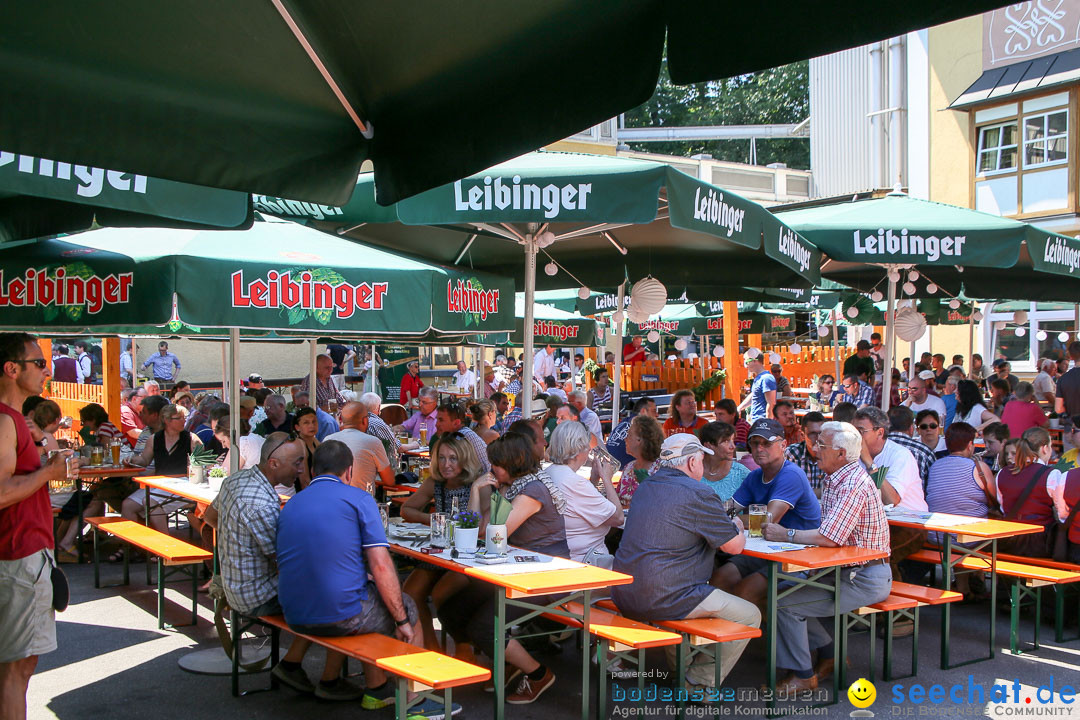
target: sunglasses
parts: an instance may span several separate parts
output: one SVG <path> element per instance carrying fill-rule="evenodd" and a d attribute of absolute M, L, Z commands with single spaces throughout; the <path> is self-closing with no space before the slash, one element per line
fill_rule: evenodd
<path fill-rule="evenodd" d="M 937 424 L 921 424 L 918 426 L 920 430 L 927 430 L 938 429 L 939 425 Z"/>
<path fill-rule="evenodd" d="M 48 366 L 48 361 L 43 358 L 36 358 L 38 359 L 20 360 L 12 361 L 21 365 L 32 364 L 43 370 Z"/>

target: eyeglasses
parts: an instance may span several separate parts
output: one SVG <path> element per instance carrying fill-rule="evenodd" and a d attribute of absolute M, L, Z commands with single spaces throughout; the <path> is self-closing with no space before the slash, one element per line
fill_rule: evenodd
<path fill-rule="evenodd" d="M 22 365 L 31 364 L 36 365 L 39 369 L 44 370 L 48 365 L 48 361 L 43 358 L 38 358 L 36 359 L 20 360 L 12 361 Z"/>
<path fill-rule="evenodd" d="M 833 385 L 835 381 L 831 380 L 822 380 L 819 384 L 826 385 Z"/>
<path fill-rule="evenodd" d="M 921 424 L 918 426 L 920 430 L 929 430 L 938 429 L 939 425 L 937 424 Z"/>

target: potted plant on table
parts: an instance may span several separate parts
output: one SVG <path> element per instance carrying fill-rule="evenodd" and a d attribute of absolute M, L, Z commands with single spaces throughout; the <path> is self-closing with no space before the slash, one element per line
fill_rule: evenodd
<path fill-rule="evenodd" d="M 1061 425 L 1060 417 L 1058 413 L 1053 411 L 1048 414 L 1048 424 L 1051 429 L 1060 429 Z"/>
<path fill-rule="evenodd" d="M 477 548 L 480 517 L 479 512 L 465 510 L 457 513 L 452 519 L 455 525 L 453 534 L 454 544 L 459 553 L 475 553 Z"/>
<path fill-rule="evenodd" d="M 219 492 L 224 481 L 228 475 L 228 471 L 223 466 L 212 466 L 207 475 L 207 481 L 212 491 Z"/>
<path fill-rule="evenodd" d="M 199 446 L 189 455 L 188 472 L 190 482 L 198 484 L 206 484 L 206 480 L 207 468 L 215 464 L 217 460 L 217 454 L 208 449 L 203 446 Z"/>

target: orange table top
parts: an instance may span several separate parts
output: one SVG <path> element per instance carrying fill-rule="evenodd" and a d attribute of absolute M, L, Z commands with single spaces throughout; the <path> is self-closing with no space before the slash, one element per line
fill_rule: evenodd
<path fill-rule="evenodd" d="M 810 547 L 798 550 L 770 553 L 766 553 L 750 550 L 743 550 L 744 555 L 781 563 L 785 566 L 817 569 L 856 564 L 889 557 L 889 553 L 882 551 L 863 548 L 855 546 L 846 546 L 842 547 Z"/>
<path fill-rule="evenodd" d="M 82 478 L 127 477 L 135 476 L 140 474 L 146 472 L 146 468 L 140 466 L 136 466 L 125 464 L 119 466 L 83 466 L 79 468 L 79 473 Z"/>
<path fill-rule="evenodd" d="M 932 523 L 932 517 L 925 522 L 918 522 L 905 519 L 888 519 L 889 524 L 901 527 L 906 527 L 941 532 L 973 538 L 991 539 L 1043 532 L 1043 526 L 1004 520 L 988 519 L 973 523 L 958 525 L 939 525 Z"/>
<path fill-rule="evenodd" d="M 391 549 L 395 552 L 479 579 L 522 595 L 541 595 L 601 588 L 633 583 L 632 576 L 592 566 L 504 575 L 491 572 L 484 568 L 476 568 L 463 565 L 452 560 L 448 550 L 438 554 L 426 554 L 415 548 L 391 543 Z"/>
<path fill-rule="evenodd" d="M 164 476 L 158 475 L 132 478 L 141 486 L 159 489 L 195 502 L 205 504 L 212 504 L 218 493 L 210 489 L 208 485 L 198 485 L 186 481 L 186 476 Z M 278 495 L 284 505 L 290 496 Z"/>

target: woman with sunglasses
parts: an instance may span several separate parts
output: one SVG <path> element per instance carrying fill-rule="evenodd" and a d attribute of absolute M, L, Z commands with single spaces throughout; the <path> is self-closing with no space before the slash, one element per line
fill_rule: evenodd
<path fill-rule="evenodd" d="M 130 462 L 135 465 L 148 466 L 152 461 L 156 475 L 187 476 L 189 456 L 194 449 L 203 445 L 196 434 L 184 429 L 187 418 L 183 408 L 171 403 L 161 410 L 162 429 L 156 432 L 141 452 L 133 457 Z M 168 533 L 167 516 L 177 510 L 189 508 L 192 504 L 164 491 L 151 490 L 150 526 L 161 532 Z M 129 495 L 123 502 L 121 513 L 126 518 L 140 523 L 144 510 L 144 491 L 138 490 Z"/>
<path fill-rule="evenodd" d="M 451 513 L 455 499 L 460 510 L 468 509 L 472 486 L 483 474 L 480 460 L 468 439 L 458 432 L 439 434 L 431 449 L 431 474 L 403 505 L 400 512 L 402 521 L 431 525 L 431 515 L 427 510 L 433 504 L 436 513 Z M 434 628 L 429 598 L 436 612 L 446 600 L 467 586 L 467 577 L 427 563 L 419 563 L 406 580 L 402 590 L 416 601 L 425 647 L 430 650 L 441 650 Z M 490 487 L 477 495 L 482 511 L 486 514 L 490 495 Z"/>
<path fill-rule="evenodd" d="M 818 379 L 816 392 L 811 393 L 810 398 L 815 400 L 823 406 L 833 407 L 838 401 L 839 396 L 843 394 L 841 390 L 835 388 L 835 378 L 830 374 L 824 374 Z"/>
<path fill-rule="evenodd" d="M 928 447 L 940 458 L 946 454 L 946 442 L 940 417 L 937 411 L 930 409 L 923 409 L 917 413 L 915 421 L 917 431 L 922 442 Z"/>
<path fill-rule="evenodd" d="M 297 439 L 301 440 L 305 451 L 305 460 L 303 469 L 300 476 L 296 490 L 298 492 L 304 488 L 311 482 L 313 457 L 315 450 L 320 444 L 317 438 L 318 426 L 318 420 L 316 410 L 310 406 L 301 408 L 294 416 L 293 427 Z"/>

